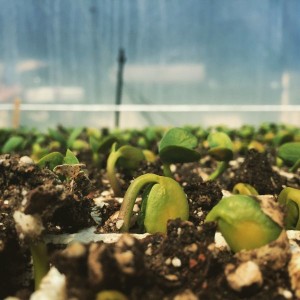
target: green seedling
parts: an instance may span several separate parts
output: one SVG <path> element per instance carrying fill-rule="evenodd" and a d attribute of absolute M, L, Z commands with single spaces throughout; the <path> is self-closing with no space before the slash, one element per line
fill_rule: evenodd
<path fill-rule="evenodd" d="M 114 136 L 111 135 L 106 137 L 101 140 L 97 139 L 96 137 L 91 135 L 89 138 L 89 144 L 93 154 L 93 160 L 95 163 L 99 163 L 103 160 L 104 156 L 111 148 L 114 143 L 118 141 L 118 139 Z"/>
<path fill-rule="evenodd" d="M 52 152 L 42 157 L 37 163 L 38 166 L 42 168 L 48 167 L 51 171 L 52 170 L 58 165 L 60 165 L 63 163 L 64 157 L 60 152 Z"/>
<path fill-rule="evenodd" d="M 2 148 L 2 153 L 4 154 L 11 153 L 18 150 L 22 149 L 25 142 L 25 139 L 21 136 L 12 136 L 6 141 Z"/>
<path fill-rule="evenodd" d="M 140 223 L 142 223 L 146 231 L 146 232 L 153 233 L 157 232 L 166 233 L 167 225 L 167 221 L 170 219 L 180 218 L 183 220 L 188 220 L 189 212 L 187 197 L 179 184 L 171 178 L 157 175 L 155 174 L 144 174 L 135 179 L 130 185 L 124 197 L 118 217 L 119 221 L 123 222 L 121 229 L 122 232 L 129 232 L 130 221 L 134 204 L 137 197 L 145 186 L 146 188 L 143 195 L 141 214 L 140 217 Z"/>
<path fill-rule="evenodd" d="M 261 153 L 265 152 L 265 146 L 263 144 L 256 140 L 252 140 L 248 145 L 248 150 L 253 149 L 254 149 Z"/>
<path fill-rule="evenodd" d="M 275 136 L 273 140 L 274 147 L 275 146 L 279 146 L 286 143 L 291 142 L 293 141 L 294 137 L 294 136 L 293 132 L 286 130 L 280 130 Z"/>
<path fill-rule="evenodd" d="M 233 194 L 250 195 L 250 196 L 252 195 L 254 196 L 259 195 L 256 189 L 249 184 L 243 183 L 237 183 L 233 188 Z"/>
<path fill-rule="evenodd" d="M 239 137 L 241 137 L 243 139 L 251 139 L 253 137 L 255 130 L 253 126 L 249 125 L 243 125 L 238 131 L 237 133 Z"/>
<path fill-rule="evenodd" d="M 85 128 L 80 127 L 72 130 L 67 140 L 67 148 L 74 150 L 79 151 L 87 150 L 89 147 L 89 143 L 84 140 L 79 138 L 79 136 L 83 133 L 84 129 Z"/>
<path fill-rule="evenodd" d="M 147 161 L 148 162 L 153 163 L 155 162 L 157 158 L 155 154 L 152 151 L 145 149 L 143 151 L 142 149 L 145 158 Z"/>
<path fill-rule="evenodd" d="M 47 248 L 46 244 L 43 242 L 35 242 L 37 243 L 32 242 L 30 245 L 30 251 L 32 256 L 33 266 L 35 289 L 36 290 L 39 288 L 41 281 L 45 275 L 46 275 L 49 270 L 49 262 Z"/>
<path fill-rule="evenodd" d="M 209 156 L 210 155 L 218 161 L 218 165 L 216 170 L 209 176 L 209 180 L 214 180 L 220 176 L 227 168 L 229 164 L 229 162 L 233 157 L 233 144 L 229 136 L 226 134 L 222 132 L 213 132 L 211 133 L 210 133 L 207 139 L 208 144 L 210 148 L 208 151 Z"/>
<path fill-rule="evenodd" d="M 278 157 L 282 159 L 287 165 L 291 166 L 290 171 L 293 172 L 294 172 L 299 168 L 300 164 L 300 142 L 288 142 L 290 143 L 286 143 L 280 146 L 278 150 Z"/>
<path fill-rule="evenodd" d="M 181 128 L 172 128 L 165 133 L 161 140 L 159 144 L 159 156 L 163 163 L 163 170 L 165 176 L 172 177 L 172 173 L 170 169 L 170 164 L 175 163 L 182 163 L 198 161 L 200 158 L 200 153 L 194 150 L 198 144 L 198 140 L 194 135 L 187 131 Z"/>
<path fill-rule="evenodd" d="M 258 201 L 253 197 L 245 195 L 234 195 L 222 199 L 209 213 L 206 218 L 206 222 L 217 221 L 218 229 L 221 232 L 229 246 L 234 252 L 253 249 L 263 246 L 278 238 L 282 230 L 282 228 L 268 216 L 263 212 Z"/>
<path fill-rule="evenodd" d="M 84 128 L 80 127 L 73 129 L 70 134 L 67 140 L 67 146 L 68 148 L 72 148 L 74 143 L 81 134 L 82 133 Z"/>
<path fill-rule="evenodd" d="M 279 203 L 283 205 L 284 206 L 286 210 L 285 221 L 285 225 L 287 230 L 300 230 L 300 216 L 299 212 L 300 204 L 300 190 L 298 189 L 293 188 L 289 187 L 285 187 L 281 192 L 278 197 Z"/>
<path fill-rule="evenodd" d="M 40 159 L 37 163 L 38 166 L 42 168 L 48 167 L 50 170 L 54 170 L 57 166 L 64 164 L 72 165 L 77 164 L 79 164 L 79 162 L 77 158 L 73 153 L 73 152 L 68 149 L 65 156 L 64 156 L 59 152 L 53 152 L 46 155 Z"/>
<path fill-rule="evenodd" d="M 48 129 L 48 134 L 50 138 L 59 143 L 60 147 L 65 148 L 67 147 L 67 140 L 65 135 L 58 129 L 50 129 L 52 128 Z"/>
<path fill-rule="evenodd" d="M 112 146 L 111 152 L 108 158 L 107 163 L 107 175 L 115 196 L 120 198 L 123 194 L 121 188 L 121 186 L 116 174 L 116 165 L 121 166 L 127 170 L 133 170 L 137 168 L 142 160 L 145 160 L 145 157 L 141 149 L 131 146 L 127 145 L 117 148 L 117 143 L 114 143 Z"/>
<path fill-rule="evenodd" d="M 128 298 L 122 293 L 116 290 L 103 290 L 97 294 L 95 300 L 128 300 Z"/>

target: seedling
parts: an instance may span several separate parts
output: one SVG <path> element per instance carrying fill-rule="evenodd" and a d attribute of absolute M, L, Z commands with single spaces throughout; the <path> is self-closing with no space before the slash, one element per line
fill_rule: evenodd
<path fill-rule="evenodd" d="M 233 188 L 233 194 L 234 194 L 251 195 L 249 196 L 253 195 L 254 196 L 259 195 L 257 191 L 254 187 L 249 184 L 243 183 L 237 183 Z"/>
<path fill-rule="evenodd" d="M 290 171 L 290 172 L 294 172 L 299 168 L 300 164 L 300 142 L 288 142 L 290 143 L 286 143 L 280 146 L 278 150 L 278 155 L 287 165 L 291 166 Z"/>
<path fill-rule="evenodd" d="M 288 142 L 292 142 L 294 138 L 294 136 L 293 132 L 286 130 L 287 129 L 282 129 L 276 134 L 273 140 L 274 147 L 275 146 L 279 146 Z"/>
<path fill-rule="evenodd" d="M 119 291 L 115 290 L 103 290 L 97 294 L 95 300 L 128 300 L 128 299 L 124 294 Z"/>
<path fill-rule="evenodd" d="M 52 170 L 58 165 L 60 165 L 63 163 L 64 157 L 60 152 L 52 152 L 42 157 L 37 163 L 38 166 L 42 168 L 48 167 L 51 171 Z"/>
<path fill-rule="evenodd" d="M 214 180 L 220 176 L 227 168 L 229 164 L 229 161 L 232 159 L 233 155 L 233 145 L 231 140 L 228 135 L 222 132 L 214 132 L 210 133 L 207 139 L 208 144 L 210 148 L 208 151 L 209 156 L 210 155 L 218 161 L 218 165 L 216 170 L 209 176 L 209 180 Z"/>
<path fill-rule="evenodd" d="M 252 140 L 248 145 L 248 150 L 253 149 L 257 150 L 260 154 L 261 153 L 265 152 L 265 146 L 263 144 L 256 140 Z"/>
<path fill-rule="evenodd" d="M 35 291 L 39 288 L 42 278 L 46 275 L 49 269 L 49 262 L 46 243 L 42 242 L 31 242 L 30 247 L 30 251 L 32 256 L 35 287 Z"/>
<path fill-rule="evenodd" d="M 111 135 L 104 138 L 102 141 L 91 135 L 89 138 L 89 144 L 93 154 L 93 161 L 96 163 L 100 163 L 102 160 L 104 156 L 111 148 L 114 143 L 118 141 L 116 137 Z"/>
<path fill-rule="evenodd" d="M 235 253 L 244 249 L 248 250 L 257 248 L 267 244 L 277 239 L 283 229 L 279 225 L 263 212 L 258 201 L 253 197 L 245 195 L 234 195 L 222 199 L 208 214 L 206 218 L 206 222 L 217 221 L 219 231 L 221 232 L 229 246 Z"/>
<path fill-rule="evenodd" d="M 299 213 L 300 203 L 300 190 L 298 189 L 293 188 L 289 187 L 285 187 L 281 192 L 278 197 L 279 203 L 283 205 L 286 209 L 285 221 L 285 225 L 287 230 L 300 230 L 300 217 Z"/>
<path fill-rule="evenodd" d="M 52 128 L 48 129 L 48 133 L 50 138 L 59 143 L 60 147 L 65 148 L 67 147 L 67 141 L 66 136 L 60 131 L 62 130 L 56 129 L 50 129 Z"/>
<path fill-rule="evenodd" d="M 176 181 L 171 178 L 149 173 L 140 176 L 133 181 L 126 192 L 120 211 L 118 218 L 121 223 L 123 222 L 121 229 L 122 232 L 129 232 L 130 221 L 134 204 L 137 197 L 145 186 L 146 188 L 143 195 L 141 214 L 140 217 L 140 223 L 142 223 L 146 231 L 146 232 L 153 233 L 157 232 L 166 233 L 167 225 L 167 221 L 170 219 L 180 218 L 183 220 L 188 220 L 189 212 L 188 202 L 185 194 L 180 185 Z"/>
<path fill-rule="evenodd" d="M 4 154 L 9 153 L 22 149 L 25 142 L 25 139 L 21 136 L 12 136 L 6 141 L 2 148 L 2 153 Z"/>
<path fill-rule="evenodd" d="M 116 166 L 118 165 L 128 170 L 132 170 L 136 169 L 139 165 L 141 161 L 145 159 L 145 157 L 141 149 L 131 146 L 127 145 L 117 148 L 117 143 L 114 143 L 107 161 L 107 175 L 115 196 L 121 198 L 122 194 L 121 186 L 116 174 Z"/>
<path fill-rule="evenodd" d="M 59 175 L 62 180 L 66 179 L 67 181 L 77 177 L 77 174 L 85 172 L 81 169 L 85 166 L 84 164 L 80 164 L 77 158 L 72 151 L 68 149 L 65 156 L 58 152 L 53 152 L 46 155 L 40 159 L 37 163 L 41 168 L 43 168 L 47 167 L 54 172 Z"/>
<path fill-rule="evenodd" d="M 172 128 L 166 132 L 160 142 L 159 147 L 159 156 L 163 163 L 163 170 L 165 176 L 172 177 L 172 173 L 170 169 L 170 164 L 175 163 L 182 163 L 198 161 L 200 158 L 200 153 L 194 150 L 198 144 L 198 140 L 194 135 L 187 131 L 181 128 Z"/>
<path fill-rule="evenodd" d="M 243 139 L 251 139 L 253 137 L 255 130 L 253 126 L 249 125 L 244 125 L 238 130 L 237 134 Z"/>

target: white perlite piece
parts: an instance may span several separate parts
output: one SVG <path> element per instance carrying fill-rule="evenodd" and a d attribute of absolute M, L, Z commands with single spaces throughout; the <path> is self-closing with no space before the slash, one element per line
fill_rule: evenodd
<path fill-rule="evenodd" d="M 292 289 L 295 291 L 295 294 L 298 299 L 300 298 L 300 252 L 294 252 L 296 253 L 292 253 L 292 256 L 290 261 L 288 265 L 288 270 L 290 278 L 291 284 Z"/>
<path fill-rule="evenodd" d="M 22 156 L 19 161 L 19 163 L 26 164 L 32 164 L 35 162 L 28 156 Z"/>
<path fill-rule="evenodd" d="M 42 221 L 39 215 L 27 215 L 19 211 L 15 211 L 13 215 L 16 224 L 15 226 L 17 231 L 20 235 L 20 238 L 24 238 L 26 236 L 32 238 L 39 236 L 42 232 L 44 228 L 42 222 Z"/>
<path fill-rule="evenodd" d="M 260 269 L 257 264 L 252 261 L 248 261 L 241 264 L 236 268 L 233 264 L 228 264 L 225 269 L 225 275 L 228 283 L 231 288 L 236 291 L 240 292 L 243 288 L 248 287 L 254 284 L 261 286 L 263 282 L 263 278 Z"/>
<path fill-rule="evenodd" d="M 175 267 L 181 267 L 182 264 L 180 259 L 178 257 L 174 257 L 172 260 L 172 265 Z"/>
<path fill-rule="evenodd" d="M 66 286 L 66 279 L 65 275 L 61 274 L 55 267 L 52 267 L 47 274 L 42 280 L 40 286 L 40 288 L 31 295 L 30 300 L 65 300 L 67 299 Z"/>
<path fill-rule="evenodd" d="M 199 298 L 189 289 L 188 289 L 184 291 L 179 294 L 177 294 L 174 298 L 174 300 L 199 300 Z"/>

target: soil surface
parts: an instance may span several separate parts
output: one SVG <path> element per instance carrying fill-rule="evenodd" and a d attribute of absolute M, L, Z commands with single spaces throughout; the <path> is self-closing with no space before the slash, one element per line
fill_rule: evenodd
<path fill-rule="evenodd" d="M 276 198 L 285 185 L 300 188 L 298 175 L 286 177 L 281 169 L 275 167 L 275 154 L 271 152 L 260 153 L 255 150 L 249 150 L 233 159 L 224 174 L 215 181 L 207 180 L 208 175 L 212 173 L 217 164 L 211 157 L 205 157 L 198 162 L 172 165 L 172 169 L 175 180 L 182 186 L 189 203 L 189 220 L 184 222 L 178 219 L 169 221 L 166 235 L 154 234 L 140 240 L 128 234 L 124 234 L 116 243 L 106 244 L 102 242 L 84 244 L 76 243 L 68 245 L 48 245 L 51 265 L 67 277 L 67 291 L 68 299 L 94 299 L 101 290 L 118 290 L 130 299 L 251 299 L 297 299 L 291 286 L 286 264 L 280 269 L 275 271 L 270 265 L 256 265 L 256 270 L 262 280 L 254 279 L 248 284 L 238 288 L 232 288 L 230 276 L 245 266 L 227 247 L 216 245 L 214 239 L 217 228 L 215 223 L 204 223 L 206 215 L 223 197 L 224 190 L 231 191 L 234 185 L 241 182 L 250 184 L 261 194 L 272 194 Z M 97 226 L 96 233 L 118 232 L 116 217 L 120 208 L 122 198 L 114 197 L 106 173 L 105 158 L 98 166 L 92 165 L 91 152 L 87 151 L 79 154 L 81 165 L 55 171 L 38 167 L 29 157 L 5 154 L 0 157 L 0 299 L 15 295 L 21 299 L 29 299 L 33 289 L 31 257 L 29 250 L 31 243 L 43 240 L 43 235 L 52 234 L 73 233 L 92 226 Z M 124 194 L 134 178 L 147 173 L 163 175 L 161 160 L 153 162 L 142 162 L 137 170 L 126 172 L 120 168 L 117 175 Z M 34 220 L 40 221 L 43 227 L 40 234 L 33 236 L 25 235 L 16 224 L 16 212 L 26 216 L 33 216 Z M 133 217 L 132 232 L 142 233 L 136 221 L 141 208 L 141 199 L 137 199 Z M 157 145 L 151 144 L 152 150 L 157 151 Z M 135 140 L 135 144 L 139 144 L 139 135 Z"/>

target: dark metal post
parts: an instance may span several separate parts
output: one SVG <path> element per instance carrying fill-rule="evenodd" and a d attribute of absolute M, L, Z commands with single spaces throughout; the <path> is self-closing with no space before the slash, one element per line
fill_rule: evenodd
<path fill-rule="evenodd" d="M 123 73 L 124 65 L 126 61 L 125 53 L 124 49 L 119 49 L 118 62 L 117 82 L 116 93 L 116 102 L 115 100 L 116 105 L 120 105 L 122 102 L 122 97 L 123 77 Z M 120 111 L 117 110 L 115 113 L 115 127 L 118 128 L 119 128 L 120 118 Z"/>

